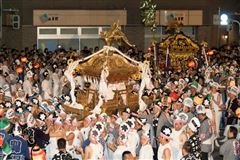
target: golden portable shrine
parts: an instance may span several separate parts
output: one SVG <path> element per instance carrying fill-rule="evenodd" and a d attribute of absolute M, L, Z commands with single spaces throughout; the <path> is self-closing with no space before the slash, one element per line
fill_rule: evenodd
<path fill-rule="evenodd" d="M 161 42 L 159 44 L 160 53 L 162 56 L 163 54 L 165 58 L 168 53 L 170 57 L 170 61 L 171 67 L 173 67 L 175 69 L 184 69 L 190 66 L 189 65 L 189 64 L 194 63 L 194 58 L 197 54 L 200 48 L 199 44 L 191 39 L 191 38 L 187 36 L 182 32 L 178 32 L 174 34 L 169 36 Z"/>
<path fill-rule="evenodd" d="M 131 47 L 135 45 L 131 45 L 118 24 L 119 23 L 114 23 L 109 31 L 101 33 L 101 38 L 105 41 L 106 45 L 102 49 L 95 53 L 89 56 L 77 61 L 75 67 L 70 67 L 75 63 L 73 62 L 69 65 L 68 70 L 71 69 L 70 76 L 72 72 L 81 76 L 83 85 L 82 89 L 77 91 L 76 98 L 76 103 L 80 103 L 82 107 L 80 112 L 86 115 L 91 111 L 97 113 L 103 112 L 110 113 L 116 109 L 122 109 L 127 106 L 135 110 L 138 106 L 140 97 L 138 93 L 133 91 L 137 83 L 130 83 L 135 80 L 139 80 L 142 75 L 141 75 L 143 63 L 137 61 L 127 56 L 117 49 L 111 45 L 115 42 L 127 45 Z M 79 112 L 78 107 L 68 107 L 67 110 L 71 112 Z M 151 99 L 145 99 L 144 102 L 146 104 L 150 103 Z M 71 82 L 71 77 L 67 79 Z M 101 105 L 101 111 L 95 111 L 100 109 Z"/>

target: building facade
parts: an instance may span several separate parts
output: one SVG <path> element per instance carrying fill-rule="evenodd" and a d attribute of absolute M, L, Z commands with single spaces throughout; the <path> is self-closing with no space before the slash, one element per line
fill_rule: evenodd
<path fill-rule="evenodd" d="M 152 38 L 152 34 L 149 29 L 142 24 L 140 13 L 140 0 L 40 0 L 3 0 L 2 5 L 3 10 L 2 17 L 3 26 L 1 43 L 13 48 L 22 49 L 27 46 L 30 47 L 34 44 L 38 44 L 38 47 L 45 48 L 43 47 L 53 48 L 63 44 L 65 48 L 72 47 L 79 50 L 86 46 L 91 47 L 103 45 L 99 38 L 99 33 L 104 30 L 107 30 L 112 22 L 119 20 L 123 30 L 126 34 L 130 42 L 134 44 L 141 50 L 145 50 L 150 44 Z M 214 14 L 218 14 L 219 6 L 222 12 L 229 13 L 237 20 L 240 16 L 237 14 L 232 14 L 240 10 L 240 5 L 239 0 L 188 0 L 155 0 L 157 7 L 157 23 L 158 25 L 155 37 L 157 41 L 161 41 L 166 35 L 164 31 L 165 27 L 163 21 L 164 17 L 162 14 L 166 12 L 172 12 L 177 15 L 183 16 L 187 21 L 183 31 L 199 42 L 204 41 L 208 42 L 210 47 L 215 47 L 229 43 L 239 42 L 239 30 L 238 25 L 234 25 L 228 33 L 227 27 L 213 25 L 214 18 Z M 14 29 L 11 25 L 11 15 L 20 15 L 20 29 Z M 196 13 L 198 21 L 197 23 L 194 22 Z"/>

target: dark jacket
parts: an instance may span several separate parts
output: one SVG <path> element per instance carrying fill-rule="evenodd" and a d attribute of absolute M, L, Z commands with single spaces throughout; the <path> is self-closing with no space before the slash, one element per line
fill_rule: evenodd
<path fill-rule="evenodd" d="M 233 116 L 234 115 L 231 115 L 227 112 L 226 117 L 227 115 L 227 125 L 232 125 L 237 124 L 237 119 L 238 121 L 237 117 Z M 238 107 L 238 102 L 236 97 L 232 102 L 228 102 L 231 103 L 227 106 L 227 110 L 229 109 L 233 111 L 235 113 Z"/>

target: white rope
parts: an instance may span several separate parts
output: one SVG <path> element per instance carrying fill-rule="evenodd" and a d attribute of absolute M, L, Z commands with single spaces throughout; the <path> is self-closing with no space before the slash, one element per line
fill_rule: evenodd
<path fill-rule="evenodd" d="M 145 62 L 140 64 L 141 70 L 142 70 L 141 77 L 141 81 L 140 88 L 138 94 L 139 92 L 139 109 L 140 111 L 144 111 L 146 109 L 147 105 L 142 99 L 142 95 L 145 87 L 149 88 L 147 89 L 152 89 L 147 87 L 151 85 L 147 83 L 151 83 L 151 76 L 149 72 L 149 62 L 145 61 Z"/>
<path fill-rule="evenodd" d="M 67 78 L 70 83 L 71 87 L 70 95 L 72 100 L 72 105 L 71 103 L 70 107 L 79 109 L 83 109 L 83 105 L 79 103 L 76 102 L 75 91 L 75 86 L 76 86 L 73 75 L 72 74 L 75 69 L 79 63 L 80 61 L 81 60 L 76 60 L 78 61 L 75 61 L 69 64 L 69 67 L 68 65 L 66 72 L 65 70 L 64 74 Z"/>
<path fill-rule="evenodd" d="M 104 47 L 103 49 L 100 50 L 95 53 L 92 54 L 84 58 L 80 59 L 79 63 L 80 62 L 82 62 L 87 60 L 93 57 L 94 56 L 99 54 L 105 51 Z"/>
<path fill-rule="evenodd" d="M 81 59 L 79 62 L 82 62 L 87 60 L 95 56 L 96 55 L 100 54 L 101 53 L 106 52 L 108 53 L 110 51 L 116 52 L 118 53 L 128 60 L 136 64 L 140 64 L 141 63 L 129 57 L 120 51 L 116 48 L 111 46 L 104 46 L 102 49 L 95 53 L 94 53 L 91 55 L 87 57 Z"/>
<path fill-rule="evenodd" d="M 90 111 L 91 113 L 96 114 L 100 114 L 101 112 L 101 107 L 103 103 L 103 99 L 104 100 L 106 101 L 108 92 L 107 77 L 109 76 L 109 73 L 108 68 L 106 63 L 105 61 L 104 67 L 101 72 L 101 78 L 99 84 L 99 89 L 98 91 L 99 95 L 99 99 L 98 103 L 92 111 Z"/>
<path fill-rule="evenodd" d="M 113 47 L 105 46 L 103 47 L 108 47 L 111 51 L 115 51 L 121 55 L 125 58 L 132 62 L 136 63 L 134 64 L 139 64 L 141 63 L 129 57 L 117 49 Z"/>

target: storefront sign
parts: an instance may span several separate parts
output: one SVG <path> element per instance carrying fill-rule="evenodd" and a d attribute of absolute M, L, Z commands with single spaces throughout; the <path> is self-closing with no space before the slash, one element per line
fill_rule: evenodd
<path fill-rule="evenodd" d="M 184 25 L 202 25 L 202 11 L 200 10 L 160 10 L 160 25 L 168 25 L 173 22 L 176 21 L 183 24 Z"/>
<path fill-rule="evenodd" d="M 36 26 L 82 26 L 86 26 L 97 25 L 95 26 L 104 25 L 110 25 L 114 22 L 118 21 L 122 25 L 126 25 L 127 21 L 127 11 L 125 10 L 34 10 L 33 13 L 33 25 Z"/>
<path fill-rule="evenodd" d="M 58 21 L 59 17 L 57 16 L 50 16 L 46 13 L 44 14 L 39 16 L 39 18 L 42 24 L 43 23 L 44 24 L 48 22 L 49 21 Z"/>

